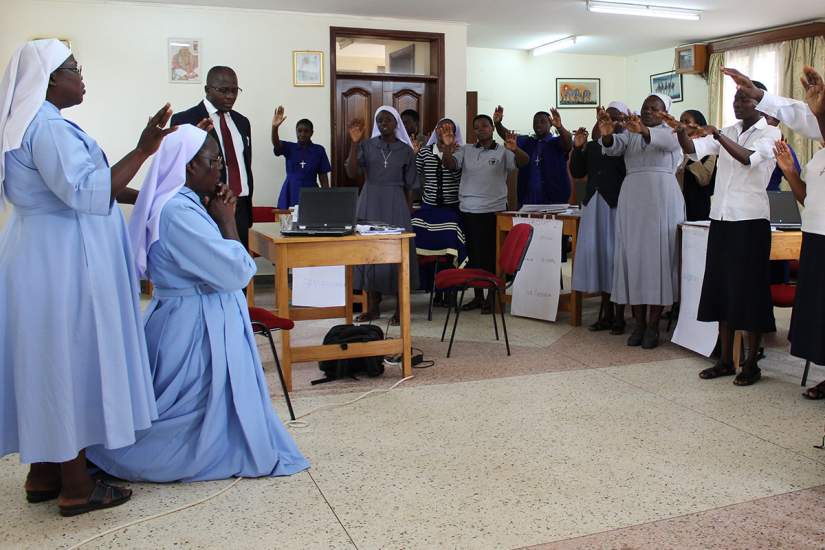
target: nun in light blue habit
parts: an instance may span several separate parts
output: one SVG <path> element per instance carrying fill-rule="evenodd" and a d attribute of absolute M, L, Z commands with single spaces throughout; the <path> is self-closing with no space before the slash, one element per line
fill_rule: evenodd
<path fill-rule="evenodd" d="M 202 130 L 190 125 L 184 125 L 164 140 L 146 176 L 129 227 L 138 272 L 147 272 L 154 285 L 154 296 L 145 314 L 145 331 L 159 416 L 149 429 L 138 433 L 134 445 L 113 451 L 98 447 L 88 449 L 88 457 L 105 472 L 127 480 L 161 482 L 211 480 L 236 476 L 247 477 L 290 475 L 310 467 L 273 410 L 249 319 L 246 301 L 242 291 L 255 272 L 255 264 L 237 237 L 233 208 L 223 199 L 232 193 L 219 183 L 220 161 L 218 144 Z"/>
<path fill-rule="evenodd" d="M 154 152 L 166 130 L 160 128 L 172 114 L 164 107 L 143 131 L 137 148 L 111 168 L 98 144 L 78 126 L 62 117 L 61 110 L 82 103 L 85 90 L 80 68 L 69 49 L 57 40 L 39 40 L 26 43 L 15 52 L 0 83 L 0 207 L 11 206 L 11 215 L 0 234 L 0 456 L 18 452 L 23 463 L 32 464 L 25 488 L 29 502 L 42 502 L 60 497 L 59 508 L 66 516 L 124 503 L 132 493 L 91 479 L 85 471 L 84 448 L 93 445 L 114 449 L 134 443 L 135 431 L 148 428 L 156 413 L 140 311 L 138 279 L 134 270 L 126 224 L 116 201 L 145 159 Z"/>

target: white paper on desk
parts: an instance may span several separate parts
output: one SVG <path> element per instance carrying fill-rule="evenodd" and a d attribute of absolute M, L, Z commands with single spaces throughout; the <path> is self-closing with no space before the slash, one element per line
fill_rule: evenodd
<path fill-rule="evenodd" d="M 707 226 L 690 225 L 686 224 L 682 226 L 681 292 L 679 317 L 671 342 L 706 356 L 710 356 L 715 346 L 718 335 L 718 322 L 701 322 L 697 320 L 698 309 L 705 269 L 707 245 L 709 231 Z"/>
<path fill-rule="evenodd" d="M 323 266 L 325 267 L 293 268 L 292 273 L 292 304 L 296 306 L 315 307 L 332 307 L 345 305 L 345 266 Z"/>
<path fill-rule="evenodd" d="M 561 243 L 563 222 L 559 220 L 515 217 L 512 224 L 526 223 L 533 226 L 534 230 L 532 240 L 526 254 L 522 268 L 517 275 L 512 288 L 511 315 L 520 316 L 552 321 L 556 320 L 559 301 L 561 277 Z"/>

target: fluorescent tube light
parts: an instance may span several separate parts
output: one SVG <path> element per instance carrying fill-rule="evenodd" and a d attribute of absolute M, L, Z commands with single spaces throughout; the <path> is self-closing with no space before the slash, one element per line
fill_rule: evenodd
<path fill-rule="evenodd" d="M 602 13 L 664 18 L 684 20 L 698 21 L 700 18 L 701 11 L 689 9 L 651 5 L 604 1 L 605 0 L 587 0 L 587 10 L 591 12 Z"/>
<path fill-rule="evenodd" d="M 571 47 L 576 44 L 576 36 L 570 36 L 565 38 L 542 45 L 532 49 L 531 52 L 533 56 L 539 56 L 551 52 Z"/>

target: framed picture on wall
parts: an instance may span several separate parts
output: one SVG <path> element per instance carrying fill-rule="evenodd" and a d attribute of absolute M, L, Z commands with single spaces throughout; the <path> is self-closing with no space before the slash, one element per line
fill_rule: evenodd
<path fill-rule="evenodd" d="M 293 51 L 293 86 L 304 87 L 315 87 L 324 86 L 323 51 Z"/>
<path fill-rule="evenodd" d="M 600 78 L 556 78 L 556 108 L 593 108 L 600 105 Z"/>
<path fill-rule="evenodd" d="M 175 83 L 201 83 L 201 70 L 200 61 L 201 45 L 199 39 L 183 38 L 169 38 L 167 46 L 168 54 L 168 67 L 169 81 Z"/>
<path fill-rule="evenodd" d="M 673 102 L 679 102 L 683 101 L 682 75 L 672 71 L 655 74 L 650 76 L 650 94 L 659 93 L 669 96 Z"/>

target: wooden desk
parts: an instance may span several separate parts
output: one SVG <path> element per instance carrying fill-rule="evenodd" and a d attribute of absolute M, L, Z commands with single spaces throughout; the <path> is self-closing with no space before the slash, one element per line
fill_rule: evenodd
<path fill-rule="evenodd" d="M 273 263 L 276 270 L 275 276 L 277 308 L 275 312 L 278 316 L 296 321 L 335 318 L 344 318 L 348 324 L 353 321 L 352 302 L 352 266 L 372 264 L 399 264 L 398 284 L 399 288 L 401 338 L 364 343 L 349 344 L 347 350 L 342 350 L 339 345 L 291 346 L 289 331 L 281 331 L 282 347 L 280 358 L 288 390 L 292 389 L 292 362 L 307 362 L 358 357 L 403 354 L 402 370 L 404 378 L 411 375 L 410 292 L 409 276 L 410 272 L 409 255 L 410 240 L 414 237 L 413 233 L 390 235 L 356 235 L 341 237 L 281 237 L 278 223 L 254 224 L 249 234 L 250 249 Z M 346 305 L 337 307 L 290 307 L 289 268 L 331 266 L 346 265 Z"/>
<path fill-rule="evenodd" d="M 497 224 L 496 235 L 496 267 L 498 277 L 502 276 L 499 265 L 500 251 L 507 234 L 513 228 L 513 217 L 523 217 L 543 219 L 557 219 L 563 222 L 562 234 L 572 237 L 571 267 L 573 265 L 581 216 L 577 215 L 565 214 L 525 213 L 508 212 L 501 212 L 496 215 Z M 559 311 L 565 311 L 570 313 L 570 325 L 575 326 L 580 326 L 582 321 L 582 301 L 585 296 L 580 292 L 571 289 L 571 292 L 561 294 L 559 298 Z M 508 304 L 511 298 L 508 294 L 504 299 Z"/>

